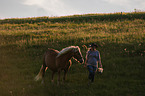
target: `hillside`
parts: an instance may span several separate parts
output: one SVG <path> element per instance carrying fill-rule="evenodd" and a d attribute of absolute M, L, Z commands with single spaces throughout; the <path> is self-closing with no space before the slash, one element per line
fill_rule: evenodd
<path fill-rule="evenodd" d="M 100 14 L 93 14 L 77 15 L 69 16 L 53 17 L 42 17 L 26 18 L 18 18 L 8 19 L 0 20 L 0 24 L 7 24 L 5 23 L 12 24 L 20 24 L 27 23 L 31 24 L 43 22 L 47 22 L 47 23 L 49 22 L 54 23 L 58 22 L 59 23 L 71 22 L 78 23 L 83 22 L 81 23 L 86 22 L 92 23 L 90 22 L 105 21 L 111 21 L 124 20 L 128 19 L 126 20 L 142 19 L 145 19 L 145 12 L 135 12 L 129 13 L 119 12 L 121 13 L 116 13 Z"/>
<path fill-rule="evenodd" d="M 143 12 L 141 13 L 129 13 L 99 14 L 92 14 L 75 16 L 57 17 L 22 18 L 0 20 L 0 69 L 0 93 L 3 96 L 67 96 L 97 96 L 95 95 L 104 96 L 144 96 L 145 84 L 145 78 L 144 74 L 145 64 L 144 66 L 145 60 L 145 13 Z M 87 51 L 86 46 L 94 42 L 99 45 L 98 49 L 101 53 L 101 57 L 104 70 L 104 74 L 96 74 L 95 81 L 89 88 L 87 84 L 88 80 L 88 71 L 84 67 L 74 60 L 72 58 L 73 64 L 68 73 L 66 82 L 60 86 L 56 85 L 57 78 L 55 74 L 55 84 L 51 84 L 51 71 L 47 70 L 45 78 L 45 85 L 41 85 L 40 82 L 35 82 L 34 78 L 39 71 L 42 63 L 42 59 L 43 55 L 47 48 L 51 48 L 59 50 L 68 46 L 75 45 L 80 46 L 84 59 Z"/>

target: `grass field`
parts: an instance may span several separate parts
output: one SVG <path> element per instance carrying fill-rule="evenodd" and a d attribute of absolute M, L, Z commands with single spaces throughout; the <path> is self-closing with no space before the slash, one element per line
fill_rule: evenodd
<path fill-rule="evenodd" d="M 145 56 L 145 13 L 130 13 L 126 14 L 104 14 L 98 15 L 96 14 L 77 16 L 60 17 L 50 18 L 43 17 L 39 18 L 32 18 L 12 19 L 0 20 L 0 96 L 145 96 Z M 41 86 L 41 81 L 35 82 L 34 78 L 39 71 L 42 64 L 42 57 L 47 48 L 51 48 L 55 49 L 60 50 L 65 47 L 73 45 L 80 47 L 84 58 L 87 50 L 84 46 L 88 46 L 90 44 L 95 42 L 99 45 L 98 50 L 100 51 L 104 70 L 104 74 L 96 74 L 95 81 L 92 85 L 88 86 L 88 71 L 84 67 L 74 60 L 72 59 L 73 63 L 67 75 L 67 79 L 65 83 L 57 87 L 57 77 L 55 74 L 55 83 L 51 85 L 51 71 L 47 70 L 45 78 L 45 84 Z"/>

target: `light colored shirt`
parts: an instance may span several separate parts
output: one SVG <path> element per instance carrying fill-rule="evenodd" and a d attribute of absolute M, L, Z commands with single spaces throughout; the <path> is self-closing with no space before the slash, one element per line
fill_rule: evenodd
<path fill-rule="evenodd" d="M 86 57 L 87 55 L 87 63 L 86 61 L 87 65 L 90 65 L 98 67 L 97 66 L 97 61 L 101 60 L 100 59 L 100 55 L 99 51 L 95 50 L 95 51 L 88 50 L 90 51 L 88 51 Z"/>

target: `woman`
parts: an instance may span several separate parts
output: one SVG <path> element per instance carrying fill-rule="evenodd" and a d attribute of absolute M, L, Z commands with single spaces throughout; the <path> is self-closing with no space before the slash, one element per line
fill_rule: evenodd
<path fill-rule="evenodd" d="M 89 72 L 89 82 L 94 82 L 94 77 L 98 67 L 98 63 L 99 63 L 99 67 L 101 67 L 102 69 L 101 59 L 99 51 L 95 49 L 98 47 L 95 43 L 93 43 L 89 46 L 92 47 L 87 51 L 85 63 L 85 68 L 87 65 L 87 68 Z"/>

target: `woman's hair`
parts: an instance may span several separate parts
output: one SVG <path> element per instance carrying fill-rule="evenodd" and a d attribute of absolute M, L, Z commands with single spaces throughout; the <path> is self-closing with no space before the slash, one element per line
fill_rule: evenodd
<path fill-rule="evenodd" d="M 92 48 L 94 52 L 94 50 L 97 48 L 95 47 L 91 47 L 89 48 L 88 49 L 89 52 L 91 49 Z"/>
<path fill-rule="evenodd" d="M 96 46 L 94 46 L 92 47 L 93 51 L 96 49 Z"/>

